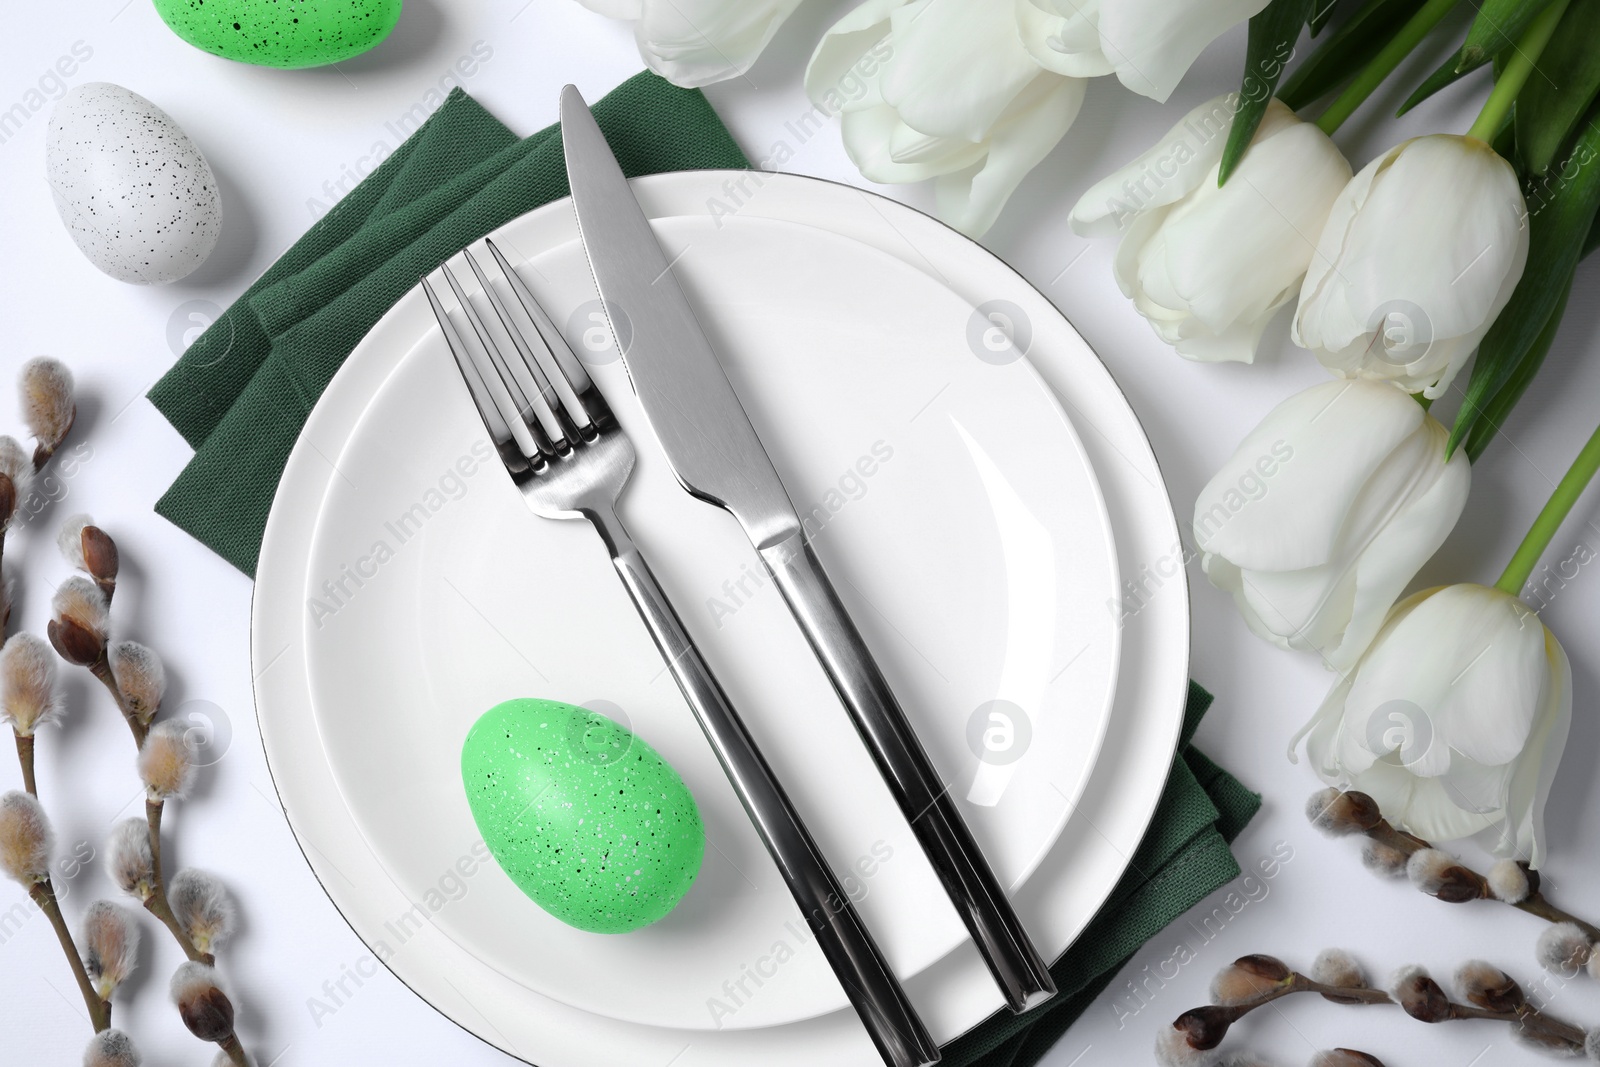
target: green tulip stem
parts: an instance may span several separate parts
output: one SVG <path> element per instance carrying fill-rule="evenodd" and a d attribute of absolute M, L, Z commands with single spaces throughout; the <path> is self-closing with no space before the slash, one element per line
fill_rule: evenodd
<path fill-rule="evenodd" d="M 1510 56 L 1479 116 L 1468 132 L 1468 136 L 1490 144 L 1503 126 L 1517 97 L 1535 68 L 1538 60 L 1554 33 L 1571 0 L 1555 0 L 1529 23 L 1522 38 L 1511 51 Z"/>
<path fill-rule="evenodd" d="M 1537 517 L 1496 584 L 1497 588 L 1514 597 L 1519 596 L 1543 553 L 1547 548 L 1561 525 L 1600 467 L 1600 426 L 1595 431 L 1568 470 Z"/>
<path fill-rule="evenodd" d="M 1331 136 L 1361 105 L 1434 28 L 1456 4 L 1458 0 L 1429 0 L 1361 71 L 1317 121 L 1317 127 Z"/>

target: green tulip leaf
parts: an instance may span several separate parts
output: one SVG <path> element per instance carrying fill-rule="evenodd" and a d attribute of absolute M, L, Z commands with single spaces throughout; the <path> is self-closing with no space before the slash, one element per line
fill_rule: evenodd
<path fill-rule="evenodd" d="M 1581 258 L 1586 258 L 1600 246 L 1600 217 L 1591 226 L 1589 233 L 1581 251 Z"/>
<path fill-rule="evenodd" d="M 1315 0 L 1314 8 L 1309 20 L 1310 30 L 1313 37 L 1319 36 L 1330 20 L 1338 5 L 1339 0 Z"/>
<path fill-rule="evenodd" d="M 1506 382 L 1484 407 L 1466 438 L 1465 448 L 1470 461 L 1475 463 L 1502 428 L 1511 410 L 1521 398 L 1544 362 L 1558 332 L 1571 290 L 1572 280 L 1569 276 L 1556 305 L 1536 340 L 1518 362 Z"/>
<path fill-rule="evenodd" d="M 1218 185 L 1225 183 L 1244 155 L 1257 131 L 1302 30 L 1313 13 L 1316 0 L 1274 0 L 1249 20 L 1246 66 L 1241 85 L 1239 104 L 1220 163 Z"/>
<path fill-rule="evenodd" d="M 1548 325 L 1580 257 L 1600 206 L 1600 166 L 1588 165 L 1600 158 L 1600 118 L 1591 111 L 1562 170 L 1562 180 L 1531 183 L 1525 186 L 1530 234 L 1529 254 L 1524 271 L 1508 303 L 1482 340 L 1461 407 L 1457 414 L 1447 449 L 1452 453 L 1482 417 L 1487 406 L 1506 385 Z"/>
<path fill-rule="evenodd" d="M 1517 100 L 1517 156 L 1525 173 L 1541 175 L 1547 172 L 1577 124 L 1600 91 L 1600 0 L 1572 0 Z"/>
<path fill-rule="evenodd" d="M 1405 23 L 1421 9 L 1425 0 L 1369 0 L 1324 41 L 1285 81 L 1278 95 L 1291 109 L 1298 110 L 1320 99 L 1351 78 L 1373 58 Z"/>
<path fill-rule="evenodd" d="M 1473 69 L 1499 54 L 1513 42 L 1520 39 L 1530 22 L 1545 8 L 1549 6 L 1551 0 L 1483 0 L 1469 30 L 1458 61 L 1458 69 L 1465 71 Z"/>

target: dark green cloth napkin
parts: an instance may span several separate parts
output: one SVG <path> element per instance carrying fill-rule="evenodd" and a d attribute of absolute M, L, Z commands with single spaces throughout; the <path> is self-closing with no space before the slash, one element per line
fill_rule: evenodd
<path fill-rule="evenodd" d="M 552 126 L 521 141 L 458 88 L 414 135 L 316 224 L 196 341 L 148 395 L 197 453 L 157 505 L 157 511 L 253 575 L 268 512 L 290 450 L 319 396 L 354 346 L 418 279 L 449 255 L 508 221 L 568 192 L 558 131 Z M 1187 909 L 1241 873 L 1227 845 L 1259 808 L 1260 799 L 1189 744 L 1212 696 L 1191 683 L 1180 747 L 1154 821 L 1109 902 L 1052 970 L 1061 994 L 1028 1015 L 994 1017 L 945 1048 L 948 1067 L 1029 1067 L 1058 1039 L 1138 948 Z M 748 163 L 699 92 L 675 88 L 651 73 L 631 78 L 595 105 L 594 112 L 625 172 L 634 175 L 680 169 L 747 167 Z"/>

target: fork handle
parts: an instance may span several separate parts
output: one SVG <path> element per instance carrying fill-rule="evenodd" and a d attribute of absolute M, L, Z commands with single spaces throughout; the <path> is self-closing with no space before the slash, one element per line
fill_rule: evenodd
<path fill-rule="evenodd" d="M 779 782 L 700 653 L 636 545 L 613 513 L 592 516 L 611 552 L 614 565 L 739 798 L 884 1062 L 892 1067 L 924 1067 L 940 1060 L 939 1050 Z"/>
<path fill-rule="evenodd" d="M 760 555 L 837 692 L 972 937 L 1012 1012 L 1022 1012 L 1052 997 L 1056 990 L 1046 963 L 1033 944 L 942 781 L 803 532 L 761 549 Z"/>

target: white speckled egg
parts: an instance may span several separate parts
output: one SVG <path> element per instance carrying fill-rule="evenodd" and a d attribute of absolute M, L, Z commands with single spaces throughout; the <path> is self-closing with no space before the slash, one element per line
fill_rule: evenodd
<path fill-rule="evenodd" d="M 61 218 L 81 251 L 100 270 L 118 280 L 139 284 L 161 284 L 180 279 L 195 270 L 213 250 L 221 227 L 221 205 L 213 171 L 197 147 L 168 115 L 146 99 L 118 85 L 100 82 L 77 85 L 59 101 L 50 117 L 45 154 L 47 176 Z"/>

